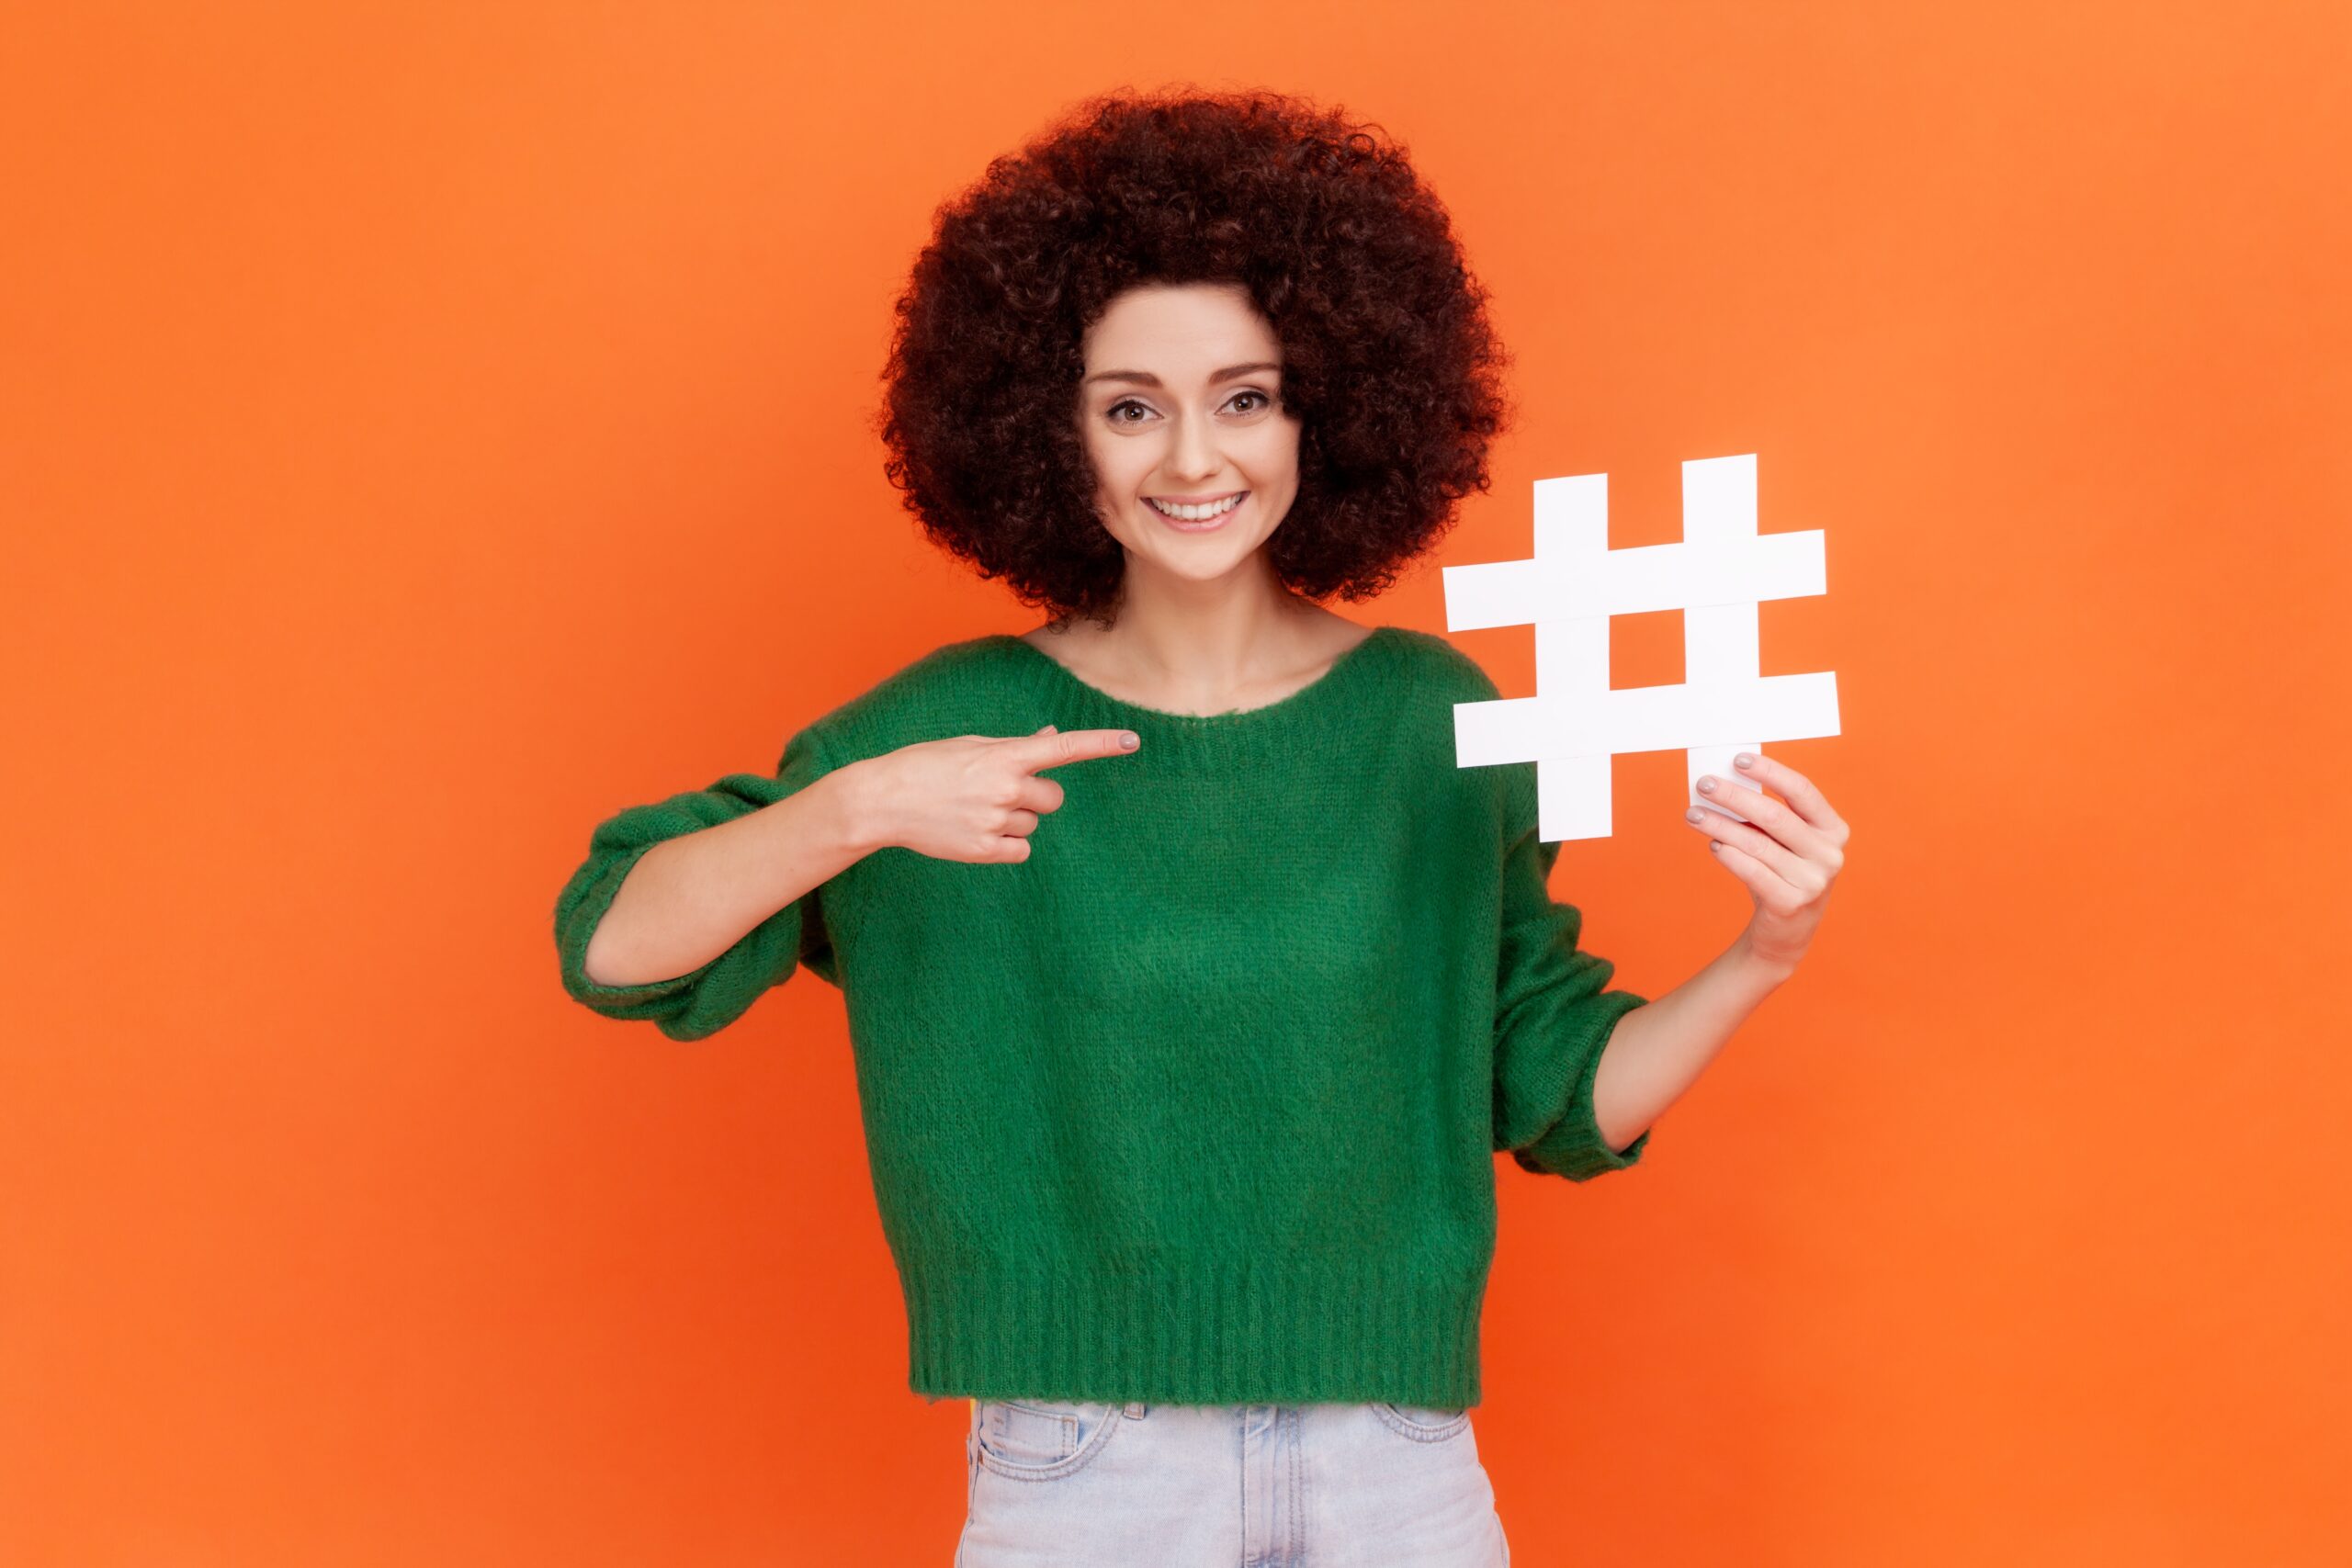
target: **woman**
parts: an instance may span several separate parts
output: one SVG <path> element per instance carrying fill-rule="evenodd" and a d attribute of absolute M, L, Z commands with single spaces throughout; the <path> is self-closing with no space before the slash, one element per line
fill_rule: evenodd
<path fill-rule="evenodd" d="M 876 1201 L 906 1298 L 912 1389 L 972 1398 L 961 1568 L 1003 1563 L 1499 1564 L 1509 1553 L 1469 1421 L 1479 1397 L 1478 1321 L 1495 1234 L 1492 1154 L 1578 1182 L 1638 1162 L 1653 1119 L 1803 953 L 1846 832 L 1808 783 L 1758 758 L 1752 776 L 1787 792 L 1695 823 L 1758 897 L 1758 919 L 1709 971 L 1658 1002 L 1607 987 L 1611 964 L 1577 948 L 1580 916 L 1546 892 L 1557 846 L 1538 840 L 1532 767 L 1457 768 L 1452 707 L 1500 695 L 1476 663 L 1430 633 L 1355 624 L 1316 603 L 1375 594 L 1444 531 L 1504 421 L 1499 353 L 1444 214 L 1396 146 L 1295 99 L 1249 95 L 1096 98 L 944 207 L 899 304 L 881 430 L 905 503 L 936 541 L 1048 614 L 1044 626 L 946 644 L 794 733 L 774 777 L 741 773 L 605 821 L 555 910 L 564 984 L 585 1005 L 689 1041 L 714 1033 L 803 964 L 844 991 Z"/>

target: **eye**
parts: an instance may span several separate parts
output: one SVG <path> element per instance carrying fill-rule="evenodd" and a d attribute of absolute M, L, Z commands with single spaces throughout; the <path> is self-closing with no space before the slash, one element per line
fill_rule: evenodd
<path fill-rule="evenodd" d="M 1149 416 L 1153 411 L 1133 398 L 1123 398 L 1105 407 L 1103 414 L 1107 422 L 1114 423 L 1142 423 L 1142 418 L 1122 418 L 1122 411 L 1133 409 L 1141 416 Z M 1273 406 L 1270 396 L 1259 389 L 1243 389 L 1227 400 L 1229 408 L 1248 399 L 1257 399 L 1258 403 L 1240 407 L 1238 412 L 1247 413 L 1260 412 L 1261 408 Z"/>

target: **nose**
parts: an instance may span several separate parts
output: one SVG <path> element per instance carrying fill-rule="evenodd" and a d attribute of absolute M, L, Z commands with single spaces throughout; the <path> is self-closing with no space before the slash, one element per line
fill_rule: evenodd
<path fill-rule="evenodd" d="M 1213 427 L 1208 421 L 1181 416 L 1175 423 L 1176 428 L 1167 463 L 1171 479 L 1182 485 L 1205 479 L 1218 469 L 1220 463 L 1216 448 Z"/>

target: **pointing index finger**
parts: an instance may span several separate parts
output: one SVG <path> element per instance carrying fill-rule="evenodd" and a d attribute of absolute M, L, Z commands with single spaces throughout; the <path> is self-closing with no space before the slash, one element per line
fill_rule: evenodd
<path fill-rule="evenodd" d="M 1033 772 L 1081 761 L 1125 754 L 1136 749 L 1140 739 L 1133 731 L 1110 728 L 1047 732 L 1008 739 L 1001 743 L 1012 749 L 1023 768 Z"/>

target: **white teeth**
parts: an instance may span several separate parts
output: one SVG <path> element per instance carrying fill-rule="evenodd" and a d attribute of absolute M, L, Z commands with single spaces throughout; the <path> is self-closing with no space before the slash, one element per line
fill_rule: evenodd
<path fill-rule="evenodd" d="M 1238 503 L 1242 495 L 1237 494 L 1216 503 L 1194 506 L 1179 505 L 1165 503 L 1152 498 L 1147 498 L 1147 502 L 1164 513 L 1181 520 L 1202 520 L 1227 512 Z"/>

